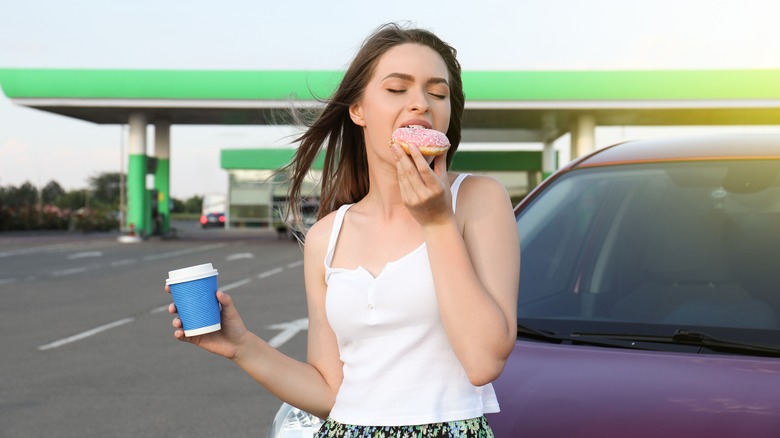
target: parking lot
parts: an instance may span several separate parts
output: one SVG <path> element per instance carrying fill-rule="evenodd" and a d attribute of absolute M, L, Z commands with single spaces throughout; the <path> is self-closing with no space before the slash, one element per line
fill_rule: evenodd
<path fill-rule="evenodd" d="M 70 234 L 0 235 L 0 348 L 2 352 L 0 388 L 0 437 L 185 436 L 264 436 L 280 403 L 230 362 L 175 340 L 167 308 L 170 298 L 162 291 L 168 270 L 210 262 L 219 270 L 219 286 L 233 296 L 247 326 L 285 353 L 304 361 L 306 311 L 301 248 L 298 243 L 271 233 L 198 229 L 188 224 L 178 224 L 179 238 L 166 240 L 153 239 L 139 244 L 120 244 L 114 234 Z"/>

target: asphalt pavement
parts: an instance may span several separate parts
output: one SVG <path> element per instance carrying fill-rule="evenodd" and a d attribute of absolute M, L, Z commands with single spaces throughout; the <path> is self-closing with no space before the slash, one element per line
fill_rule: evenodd
<path fill-rule="evenodd" d="M 177 238 L 148 240 L 141 243 L 120 243 L 115 233 L 30 233 L 0 234 L 0 437 L 264 437 L 280 402 L 229 361 L 175 340 L 167 307 L 171 298 L 162 290 L 169 270 L 211 262 L 219 272 L 219 287 L 232 295 L 246 326 L 287 354 L 305 361 L 306 337 L 306 309 L 301 246 L 290 238 L 263 231 L 202 230 L 192 223 L 177 223 Z"/>

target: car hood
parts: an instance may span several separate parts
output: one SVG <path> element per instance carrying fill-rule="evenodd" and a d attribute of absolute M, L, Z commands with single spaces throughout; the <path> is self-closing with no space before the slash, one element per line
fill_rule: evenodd
<path fill-rule="evenodd" d="M 525 436 L 542 437 L 657 437 L 661 436 L 694 437 L 779 437 L 780 433 L 780 359 L 739 356 L 669 353 L 518 341 L 501 376 L 494 384 L 502 412 L 487 416 L 497 438 L 509 438 Z"/>

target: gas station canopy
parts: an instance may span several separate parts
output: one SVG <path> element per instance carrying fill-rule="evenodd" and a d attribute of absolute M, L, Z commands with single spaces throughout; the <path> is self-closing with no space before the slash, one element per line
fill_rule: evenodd
<path fill-rule="evenodd" d="M 551 135 L 556 137 L 569 130 L 569 126 L 580 113 L 591 114 L 597 126 L 636 125 L 766 125 L 780 124 L 780 70 L 702 70 L 698 71 L 467 71 L 462 73 L 467 105 L 464 117 L 464 141 L 542 141 Z M 82 69 L 0 69 L 0 83 L 6 95 L 16 104 L 102 124 L 126 124 L 132 112 L 144 111 L 148 121 L 165 120 L 172 124 L 291 124 L 290 108 L 315 108 L 328 98 L 342 77 L 341 71 L 98 70 Z"/>

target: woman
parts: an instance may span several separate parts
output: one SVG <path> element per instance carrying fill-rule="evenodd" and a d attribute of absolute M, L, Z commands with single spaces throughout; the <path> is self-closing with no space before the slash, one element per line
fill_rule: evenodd
<path fill-rule="evenodd" d="M 317 436 L 481 436 L 493 436 L 483 414 L 499 410 L 491 382 L 499 376 L 516 337 L 516 299 L 519 274 L 519 242 L 511 204 L 504 188 L 491 178 L 447 173 L 447 168 L 459 143 L 464 101 L 459 65 L 453 49 L 427 30 L 405 29 L 393 24 L 382 26 L 365 41 L 326 108 L 302 137 L 292 169 L 291 204 L 297 204 L 302 180 L 320 149 L 326 146 L 319 220 L 307 233 L 304 251 L 304 267 L 309 319 L 307 363 L 283 355 L 246 330 L 228 294 L 217 292 L 223 308 L 222 331 L 186 339 L 179 318 L 174 319 L 175 337 L 231 359 L 281 400 L 327 420 Z M 426 159 L 413 145 L 408 155 L 389 140 L 396 127 L 418 125 L 445 132 L 452 145 L 448 154 Z"/>

